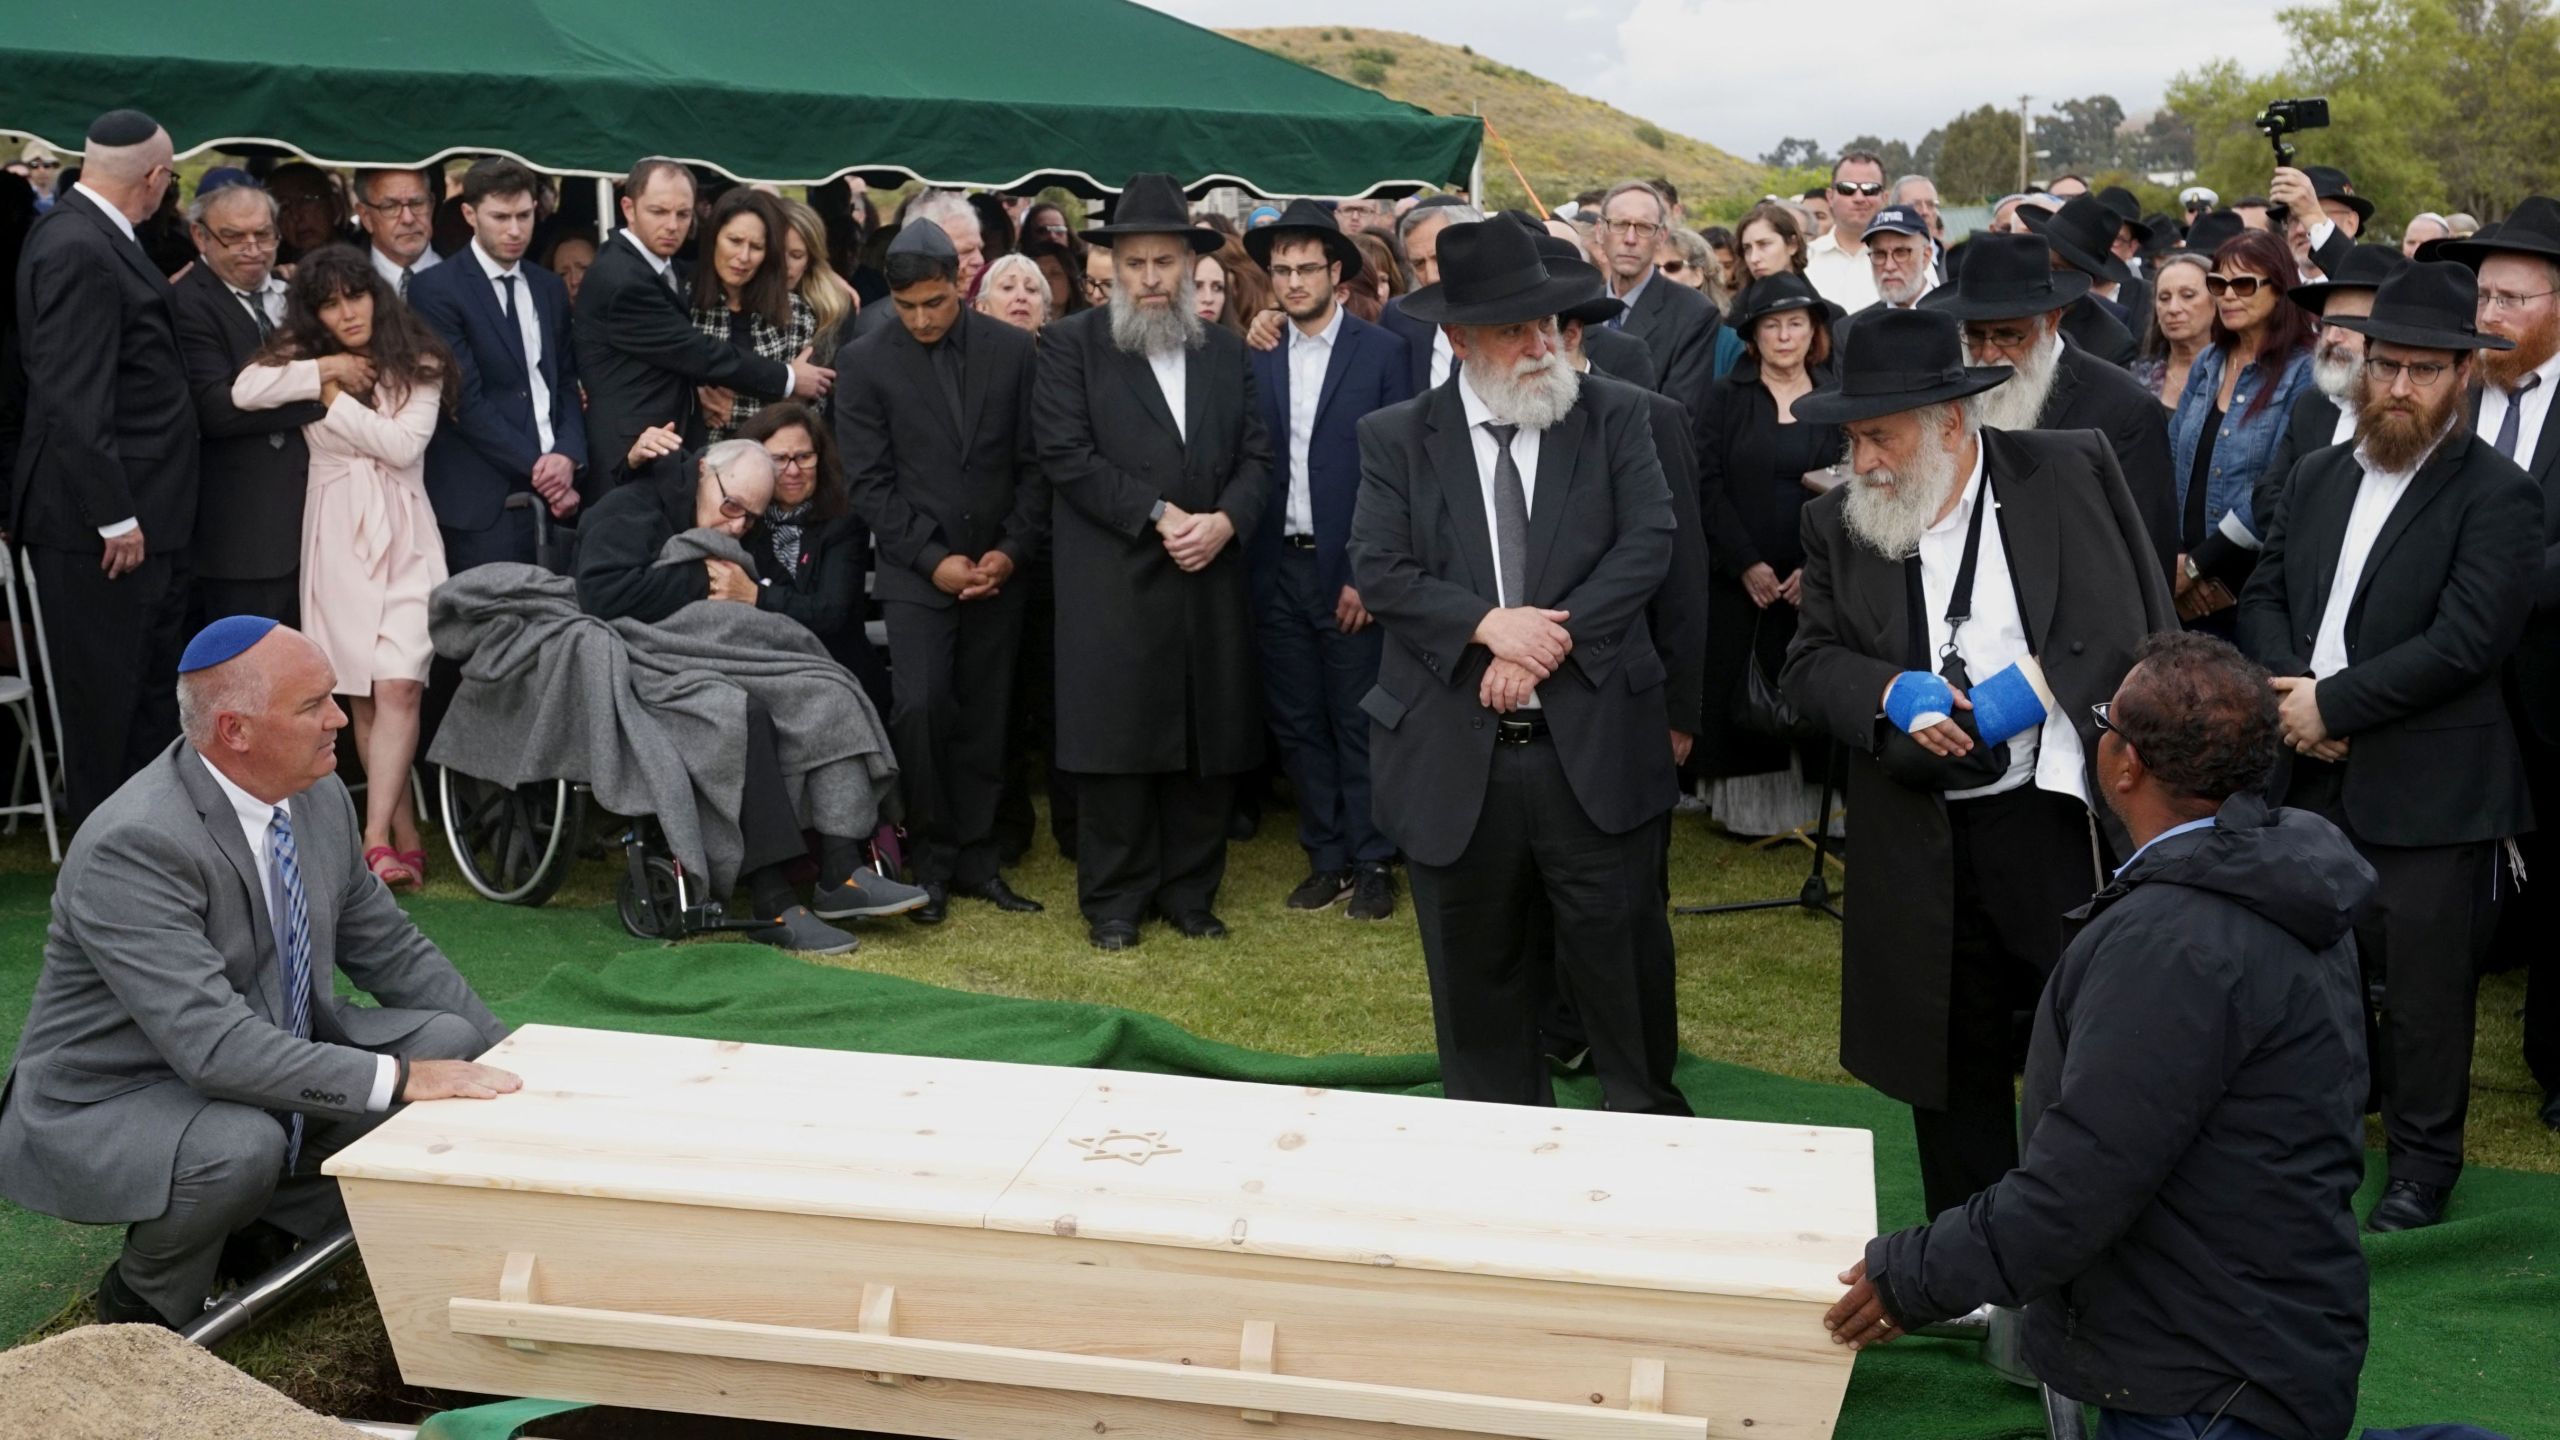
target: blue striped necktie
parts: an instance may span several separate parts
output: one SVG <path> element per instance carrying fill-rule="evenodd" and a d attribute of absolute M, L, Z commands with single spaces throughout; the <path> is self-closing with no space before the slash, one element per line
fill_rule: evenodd
<path fill-rule="evenodd" d="M 310 921 L 288 810 L 277 805 L 267 834 L 271 873 L 270 915 L 282 972 L 285 1012 L 282 1023 L 297 1039 L 310 1037 Z M 287 1119 L 288 1137 L 287 1173 L 291 1172 L 302 1142 L 305 1116 L 293 1111 Z"/>

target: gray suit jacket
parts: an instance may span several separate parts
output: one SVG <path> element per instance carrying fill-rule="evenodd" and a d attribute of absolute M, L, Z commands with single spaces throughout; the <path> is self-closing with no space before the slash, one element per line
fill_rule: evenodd
<path fill-rule="evenodd" d="M 255 860 L 229 802 L 202 759 L 181 739 L 127 783 L 81 827 L 58 878 L 44 962 L 10 1076 L 0 1090 L 0 1194 L 28 1208 L 82 1224 L 153 1219 L 165 1210 L 178 1143 L 197 1114 L 216 1100 L 328 1118 L 362 1116 L 379 1069 L 375 1054 L 445 1011 L 471 1021 L 494 1046 L 507 1031 L 361 863 L 359 821 L 343 783 L 330 776 L 288 802 L 308 905 L 313 952 L 313 1036 L 305 1041 L 282 1027 L 282 983 Z M 330 994 L 339 969 L 385 1008 L 365 1008 Z"/>

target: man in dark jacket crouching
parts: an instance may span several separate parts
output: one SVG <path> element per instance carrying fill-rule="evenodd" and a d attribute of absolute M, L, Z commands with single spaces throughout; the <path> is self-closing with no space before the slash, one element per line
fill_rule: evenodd
<path fill-rule="evenodd" d="M 2043 992 L 2025 1073 L 2021 1162 L 2007 1177 L 1926 1225 L 1872 1240 L 1827 1320 L 1836 1341 L 1861 1349 L 1985 1304 L 2025 1305 L 2029 1364 L 2055 1392 L 2101 1406 L 2100 1440 L 2211 1434 L 2215 1440 L 2337 1440 L 2349 1430 L 2367 1338 L 2367 1273 L 2350 1204 L 2361 1178 L 2366 1056 L 2353 923 L 2376 887 L 2373 873 L 2338 829 L 2307 811 L 2268 808 L 2255 790 L 2275 758 L 2278 713 L 2265 671 L 2216 638 L 2175 632 L 2150 636 L 2110 704 L 2099 707 L 2095 777 L 2139 849 L 2074 921 L 2081 927 Z"/>

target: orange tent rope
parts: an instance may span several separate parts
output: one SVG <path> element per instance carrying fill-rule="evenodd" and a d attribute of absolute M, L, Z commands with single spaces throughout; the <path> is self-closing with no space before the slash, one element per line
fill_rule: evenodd
<path fill-rule="evenodd" d="M 1483 124 L 1487 134 L 1501 150 L 1504 162 L 1529 198 L 1536 213 L 1542 218 L 1551 213 L 1539 197 L 1518 166 L 1507 144 L 1499 134 L 1489 117 L 1480 115 L 1479 119 Z M 1474 197 L 1479 205 L 1484 203 L 1484 197 Z"/>

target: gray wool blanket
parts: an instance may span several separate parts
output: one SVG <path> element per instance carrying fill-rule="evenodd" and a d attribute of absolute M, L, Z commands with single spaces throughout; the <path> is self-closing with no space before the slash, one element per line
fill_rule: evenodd
<path fill-rule="evenodd" d="M 510 785 L 563 778 L 588 785 L 597 804 L 619 816 L 655 816 L 679 862 L 724 897 L 736 881 L 743 846 L 737 815 L 744 774 L 747 700 L 753 695 L 773 716 L 784 779 L 802 826 L 826 834 L 866 838 L 895 806 L 896 764 L 883 723 L 860 686 L 805 627 L 786 616 L 731 602 L 697 601 L 654 626 L 627 619 L 605 622 L 579 610 L 573 580 L 523 564 L 492 564 L 455 574 L 430 597 L 430 634 L 438 654 L 461 662 L 463 678 L 427 758 L 483 780 Z M 673 536 L 657 564 L 696 564 L 710 556 L 750 565 L 734 540 L 714 530 Z"/>

